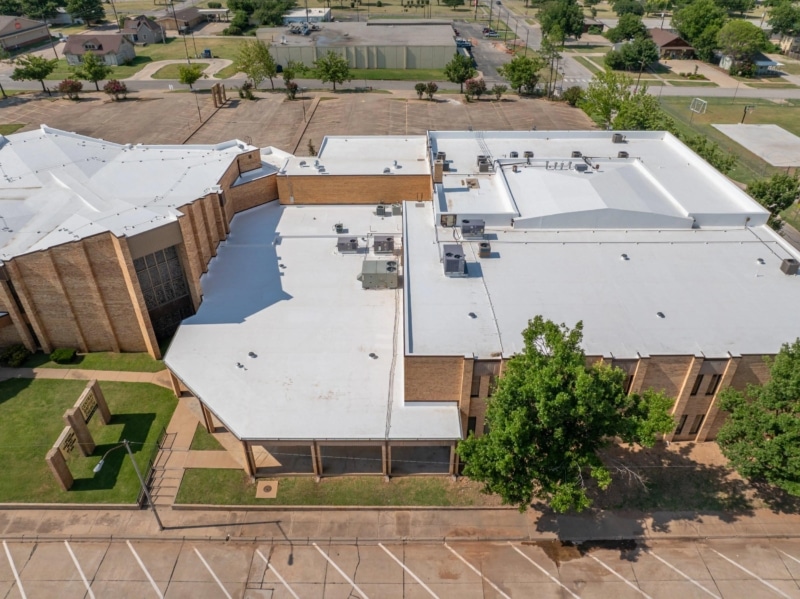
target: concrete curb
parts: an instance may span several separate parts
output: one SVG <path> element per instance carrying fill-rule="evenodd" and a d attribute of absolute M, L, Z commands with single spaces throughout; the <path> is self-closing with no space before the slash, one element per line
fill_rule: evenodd
<path fill-rule="evenodd" d="M 104 511 L 124 511 L 128 510 L 137 511 L 143 509 L 137 504 L 98 504 L 66 503 L 62 504 L 54 503 L 0 503 L 0 511 L 5 510 L 50 510 L 54 511 L 61 510 L 68 511 L 85 510 Z"/>
<path fill-rule="evenodd" d="M 338 511 L 391 511 L 470 511 L 518 511 L 514 506 L 400 506 L 322 506 L 304 505 L 215 505 L 193 504 L 172 504 L 172 511 L 222 511 L 229 512 L 234 511 L 239 512 L 262 511 L 302 511 L 306 512 L 313 511 L 331 512 Z"/>

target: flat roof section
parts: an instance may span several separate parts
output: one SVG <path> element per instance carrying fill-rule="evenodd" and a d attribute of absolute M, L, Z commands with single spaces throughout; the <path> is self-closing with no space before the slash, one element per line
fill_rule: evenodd
<path fill-rule="evenodd" d="M 277 44 L 295 46 L 316 46 L 322 48 L 329 48 L 353 46 L 419 46 L 423 47 L 442 46 L 455 48 L 455 38 L 452 26 L 448 24 L 430 25 L 395 25 L 376 26 L 372 23 L 362 22 L 328 22 L 320 24 L 321 29 L 308 35 L 298 35 L 287 33 L 285 28 L 259 28 L 256 33 L 258 39 Z"/>
<path fill-rule="evenodd" d="M 165 357 L 166 364 L 239 438 L 277 440 L 453 440 L 461 437 L 457 404 L 404 405 L 402 290 L 364 290 L 358 279 L 366 253 L 337 253 L 334 225 L 340 222 L 364 249 L 373 234 L 401 236 L 402 217 L 378 217 L 373 207 L 343 206 L 281 206 L 275 202 L 236 215 L 231 225 L 231 232 L 203 277 L 204 299 L 197 314 L 182 322 Z"/>
<path fill-rule="evenodd" d="M 775 124 L 713 124 L 712 126 L 748 150 L 752 152 L 774 167 L 795 167 L 800 166 L 800 138 Z"/>

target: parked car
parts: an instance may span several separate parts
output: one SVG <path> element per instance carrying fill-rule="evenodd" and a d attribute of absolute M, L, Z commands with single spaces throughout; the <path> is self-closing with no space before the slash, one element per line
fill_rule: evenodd
<path fill-rule="evenodd" d="M 486 33 L 485 32 L 485 37 L 490 38 L 495 38 L 499 37 L 499 34 L 495 31 L 490 31 Z"/>

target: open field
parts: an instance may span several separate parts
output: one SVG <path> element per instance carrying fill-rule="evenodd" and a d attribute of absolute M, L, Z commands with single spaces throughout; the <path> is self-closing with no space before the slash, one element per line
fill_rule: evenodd
<path fill-rule="evenodd" d="M 173 79 L 171 80 L 179 79 L 180 73 L 179 68 L 186 65 L 180 64 L 170 64 L 163 67 L 151 76 L 154 79 Z M 209 66 L 208 63 L 198 62 L 192 63 L 204 70 Z"/>
<path fill-rule="evenodd" d="M 170 390 L 150 384 L 101 382 L 101 388 L 108 402 L 112 417 L 110 424 L 102 425 L 96 415 L 88 425 L 97 445 L 92 457 L 81 457 L 76 447 L 67 462 L 75 480 L 72 490 L 65 492 L 61 490 L 45 462 L 45 456 L 64 427 L 63 412 L 73 405 L 87 384 L 83 381 L 32 379 L 14 379 L 0 383 L 0 459 L 4 466 L 4 474 L 0 479 L 0 502 L 109 503 L 133 503 L 138 495 L 140 487 L 131 462 L 123 448 L 110 453 L 100 474 L 93 474 L 92 470 L 104 453 L 126 439 L 132 442 L 131 447 L 141 468 L 145 468 L 162 428 L 166 426 L 176 405 L 176 399 Z"/>

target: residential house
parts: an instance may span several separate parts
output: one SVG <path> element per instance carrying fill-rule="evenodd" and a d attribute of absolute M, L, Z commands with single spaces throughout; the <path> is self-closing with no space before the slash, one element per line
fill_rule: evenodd
<path fill-rule="evenodd" d="M 50 39 L 50 33 L 47 24 L 42 22 L 23 17 L 11 16 L 0 16 L 0 48 L 11 51 L 44 42 Z"/>
<path fill-rule="evenodd" d="M 85 24 L 84 20 L 80 17 L 75 17 L 68 12 L 65 7 L 58 7 L 56 10 L 56 16 L 47 20 L 50 25 L 67 26 L 72 25 Z"/>
<path fill-rule="evenodd" d="M 760 52 L 757 52 L 750 57 L 750 61 L 755 67 L 754 76 L 758 77 L 771 76 L 777 76 L 779 73 L 777 68 L 783 65 Z M 719 64 L 720 68 L 730 71 L 737 62 L 732 55 L 721 55 Z"/>
<path fill-rule="evenodd" d="M 167 16 L 161 17 L 156 21 L 164 30 L 171 31 L 187 31 L 192 29 L 205 20 L 207 18 L 195 7 L 190 7 L 181 10 L 173 11 L 168 11 Z"/>
<path fill-rule="evenodd" d="M 779 43 L 782 53 L 792 58 L 796 59 L 800 58 L 800 35 L 796 36 L 782 36 Z"/>
<path fill-rule="evenodd" d="M 136 56 L 133 42 L 128 36 L 121 33 L 105 33 L 99 34 L 87 33 L 70 36 L 65 45 L 63 53 L 69 65 L 77 65 L 81 63 L 86 52 L 91 52 L 102 59 L 107 65 L 118 66 L 132 61 Z"/>
<path fill-rule="evenodd" d="M 648 31 L 653 41 L 658 47 L 659 53 L 659 57 L 663 59 L 691 59 L 694 55 L 694 48 L 687 42 L 674 32 L 660 28 L 653 28 Z"/>
<path fill-rule="evenodd" d="M 145 44 L 163 42 L 165 37 L 164 31 L 161 26 L 153 19 L 145 15 L 127 17 L 124 23 L 123 34 L 128 35 L 135 44 Z"/>
<path fill-rule="evenodd" d="M 583 28 L 582 32 L 587 34 L 590 29 L 598 30 L 601 34 L 605 29 L 605 24 L 601 21 L 595 18 L 591 17 L 585 17 L 583 21 Z"/>

